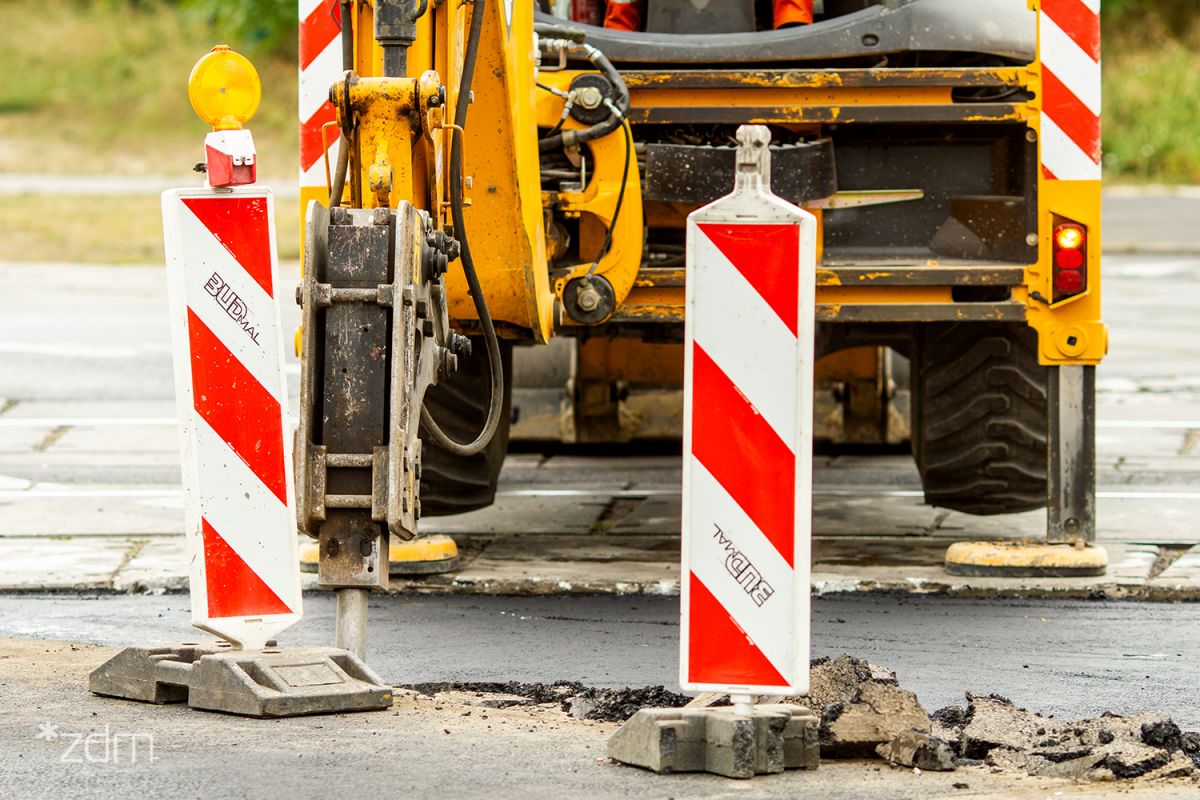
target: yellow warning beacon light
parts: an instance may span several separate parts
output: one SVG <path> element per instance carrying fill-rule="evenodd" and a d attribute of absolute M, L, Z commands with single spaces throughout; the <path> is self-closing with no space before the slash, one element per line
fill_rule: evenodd
<path fill-rule="evenodd" d="M 188 96 L 195 113 L 213 128 L 206 136 L 204 169 L 209 187 L 218 189 L 254 184 L 257 173 L 257 158 L 251 132 L 243 127 L 255 113 L 261 100 L 262 86 L 257 72 L 249 60 L 224 45 L 218 45 L 196 62 L 188 79 Z"/>
<path fill-rule="evenodd" d="M 252 118 L 260 103 L 262 91 L 261 82 L 256 69 L 247 58 L 233 51 L 226 45 L 218 45 L 196 62 L 188 79 L 188 96 L 195 113 L 215 130 L 238 130 Z"/>

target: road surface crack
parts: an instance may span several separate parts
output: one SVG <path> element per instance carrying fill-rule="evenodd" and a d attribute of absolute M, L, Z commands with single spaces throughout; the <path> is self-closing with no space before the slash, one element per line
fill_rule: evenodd
<path fill-rule="evenodd" d="M 70 426 L 64 425 L 59 425 L 50 430 L 40 441 L 33 446 L 32 451 L 40 453 L 44 452 L 56 443 L 65 433 L 69 431 Z"/>

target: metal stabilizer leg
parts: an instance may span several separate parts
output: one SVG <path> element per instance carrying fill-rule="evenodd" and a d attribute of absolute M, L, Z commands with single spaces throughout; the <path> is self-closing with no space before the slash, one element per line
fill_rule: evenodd
<path fill-rule="evenodd" d="M 236 650 L 227 641 L 128 647 L 90 673 L 89 690 L 96 694 L 151 703 L 185 703 L 194 708 L 255 717 L 278 717 L 387 709 L 392 704 L 392 689 L 355 655 L 343 649 L 323 647 L 289 648 L 266 647 L 260 650 Z"/>
<path fill-rule="evenodd" d="M 343 588 L 336 591 L 336 646 L 348 650 L 360 659 L 365 658 L 367 625 L 368 593 L 367 589 Z"/>
<path fill-rule="evenodd" d="M 696 709 L 643 709 L 630 718 L 608 741 L 608 756 L 616 761 L 646 768 L 659 773 L 684 772 L 709 772 L 733 778 L 750 778 L 757 774 L 776 773 L 789 769 L 815 769 L 819 766 L 818 719 L 807 708 L 785 704 L 755 705 L 748 715 L 732 707 Z"/>

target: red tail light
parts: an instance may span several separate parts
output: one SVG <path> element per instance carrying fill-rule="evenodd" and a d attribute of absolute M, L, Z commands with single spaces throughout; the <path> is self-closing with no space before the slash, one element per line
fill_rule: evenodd
<path fill-rule="evenodd" d="M 1052 244 L 1053 278 L 1053 300 L 1056 302 L 1084 292 L 1087 288 L 1087 257 L 1088 235 L 1087 228 L 1080 224 L 1056 217 Z"/>

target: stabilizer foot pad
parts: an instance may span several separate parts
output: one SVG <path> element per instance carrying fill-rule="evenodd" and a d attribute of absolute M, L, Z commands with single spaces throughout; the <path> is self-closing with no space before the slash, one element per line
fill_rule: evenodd
<path fill-rule="evenodd" d="M 421 536 L 408 542 L 391 542 L 389 546 L 389 574 L 396 577 L 442 574 L 456 571 L 461 567 L 457 545 L 451 537 L 443 535 Z M 301 544 L 300 551 L 301 571 L 311 573 L 318 573 L 319 547 L 316 542 Z"/>
<path fill-rule="evenodd" d="M 331 647 L 267 648 L 260 650 L 235 650 L 223 642 L 204 644 L 176 644 L 128 647 L 94 670 L 89 677 L 89 689 L 95 694 L 152 703 L 186 702 L 190 707 L 254 717 L 279 717 L 387 709 L 392 704 L 392 687 L 381 680 L 362 660 L 346 650 Z"/>
<path fill-rule="evenodd" d="M 1095 577 L 1105 575 L 1108 564 L 1108 555 L 1103 547 L 1093 545 L 1078 547 L 1068 544 L 1053 544 L 1022 542 L 958 542 L 947 548 L 944 567 L 948 574 L 959 576 L 1054 578 L 1065 577 Z"/>
<path fill-rule="evenodd" d="M 608 756 L 616 761 L 649 769 L 658 773 L 689 772 L 708 772 L 732 778 L 749 778 L 757 774 L 778 773 L 788 769 L 815 769 L 819 765 L 818 720 L 807 708 L 785 704 L 755 705 L 752 717 L 738 717 L 732 708 L 680 709 L 643 709 L 633 716 L 608 740 Z"/>

